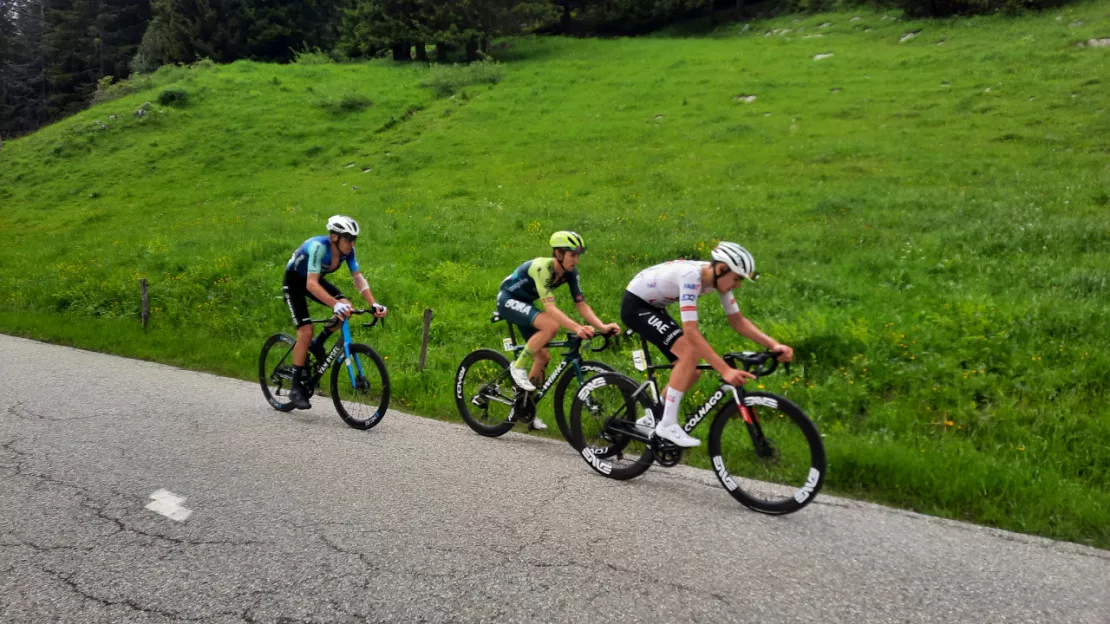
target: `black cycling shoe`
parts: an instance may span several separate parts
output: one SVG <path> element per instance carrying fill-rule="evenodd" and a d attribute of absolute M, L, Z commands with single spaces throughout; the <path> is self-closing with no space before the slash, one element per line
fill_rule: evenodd
<path fill-rule="evenodd" d="M 311 409 L 311 405 L 305 397 L 301 387 L 293 387 L 289 394 L 289 398 L 294 407 L 294 408 L 304 410 Z"/>
<path fill-rule="evenodd" d="M 303 369 L 296 367 L 294 370 L 289 396 L 290 402 L 293 404 L 294 408 L 303 410 L 311 408 L 311 405 L 306 397 L 306 393 L 304 392 L 302 378 L 304 373 Z"/>

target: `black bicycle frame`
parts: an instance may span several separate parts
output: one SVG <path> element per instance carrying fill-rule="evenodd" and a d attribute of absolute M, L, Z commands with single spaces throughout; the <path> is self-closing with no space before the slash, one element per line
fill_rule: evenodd
<path fill-rule="evenodd" d="M 696 411 L 686 413 L 686 421 L 683 425 L 683 430 L 688 434 L 694 430 L 720 403 L 730 392 L 735 402 L 742 417 L 748 425 L 753 425 L 753 420 L 750 412 L 744 404 L 742 398 L 746 393 L 743 387 L 738 387 L 723 383 Z M 646 389 L 650 388 L 652 395 L 652 401 L 656 409 L 662 409 L 663 402 L 659 394 L 655 373 L 656 370 L 669 370 L 674 368 L 674 364 L 652 365 L 647 339 L 640 335 L 641 348 L 644 358 L 648 379 L 640 385 L 632 396 L 637 397 Z M 712 370 L 712 366 L 708 364 L 699 364 L 696 368 L 700 370 Z M 734 363 L 733 357 L 729 354 L 724 357 L 731 367 Z"/>
<path fill-rule="evenodd" d="M 581 366 L 583 359 L 580 349 L 582 339 L 572 335 L 565 340 L 547 343 L 544 348 L 566 348 L 558 365 L 547 377 L 544 383 L 533 394 L 533 402 L 538 403 L 553 386 L 568 367 L 572 366 L 580 386 L 584 381 Z M 512 322 L 505 321 L 508 328 L 509 337 L 504 342 L 505 351 L 511 351 L 515 357 L 527 346 L 523 344 L 518 344 Z M 593 349 L 593 351 L 603 351 L 608 345 L 609 336 L 605 336 L 606 343 L 599 349 Z M 496 312 L 493 317 L 493 323 L 502 320 Z"/>

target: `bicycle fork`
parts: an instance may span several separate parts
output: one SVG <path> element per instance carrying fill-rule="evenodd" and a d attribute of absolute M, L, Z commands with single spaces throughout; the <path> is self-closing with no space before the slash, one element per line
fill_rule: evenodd
<path fill-rule="evenodd" d="M 726 386 L 732 391 L 739 416 L 744 422 L 747 429 L 755 451 L 756 455 L 761 458 L 765 459 L 773 455 L 774 450 L 770 442 L 764 434 L 758 418 L 754 410 L 743 402 L 740 398 L 739 394 L 734 386 Z"/>
<path fill-rule="evenodd" d="M 355 367 L 351 366 L 352 359 L 351 357 L 350 346 L 352 339 L 348 323 L 344 322 L 342 325 L 342 333 L 344 341 L 343 349 L 344 347 L 345 362 L 351 383 L 353 388 L 358 389 L 355 371 L 357 368 L 357 379 L 364 378 L 364 372 L 361 365 L 361 361 L 356 357 L 354 359 Z"/>

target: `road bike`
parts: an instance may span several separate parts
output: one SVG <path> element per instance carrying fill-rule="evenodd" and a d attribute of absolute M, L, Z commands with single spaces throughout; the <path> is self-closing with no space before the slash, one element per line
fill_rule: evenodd
<path fill-rule="evenodd" d="M 515 386 L 509 372 L 510 359 L 494 349 L 477 349 L 463 358 L 455 377 L 455 400 L 461 417 L 475 432 L 488 437 L 501 436 L 513 428 L 517 422 L 530 423 L 535 417 L 537 404 L 554 387 L 554 410 L 556 422 L 564 439 L 570 440 L 570 432 L 565 414 L 566 394 L 572 383 L 576 391 L 586 376 L 597 373 L 612 371 L 612 367 L 602 362 L 583 359 L 581 352 L 582 346 L 589 343 L 571 334 L 566 340 L 550 342 L 546 347 L 565 349 L 558 364 L 535 392 L 524 392 Z M 508 335 L 503 342 L 503 349 L 515 357 L 525 346 L 525 341 L 518 341 L 512 324 L 506 321 Z M 593 352 L 604 351 L 610 344 L 609 336 L 605 336 L 601 347 L 589 349 Z M 495 311 L 491 317 L 491 324 L 504 320 Z"/>
<path fill-rule="evenodd" d="M 390 381 L 383 358 L 370 346 L 352 341 L 348 320 L 335 316 L 325 319 L 312 319 L 313 324 L 325 323 L 333 330 L 337 324 L 342 328 L 336 334 L 340 337 L 322 359 L 309 352 L 305 368 L 311 377 L 304 383 L 306 398 L 310 398 L 320 390 L 320 382 L 330 367 L 330 395 L 336 410 L 345 423 L 353 428 L 363 430 L 371 428 L 378 424 L 387 412 L 390 396 Z M 293 350 L 297 338 L 285 333 L 271 335 L 264 343 L 259 360 L 259 378 L 263 393 L 269 403 L 278 411 L 290 412 L 294 407 L 288 396 L 293 376 Z M 384 327 L 384 318 L 374 318 L 371 322 L 362 324 L 364 328 L 374 327 L 380 319 Z M 374 310 L 354 309 L 352 315 L 372 314 Z"/>
<path fill-rule="evenodd" d="M 743 387 L 723 383 L 697 408 L 687 412 L 682 428 L 689 434 L 713 413 L 707 447 L 711 466 L 722 486 L 738 501 L 754 511 L 775 515 L 795 512 L 813 500 L 822 487 L 826 474 L 826 455 L 819 430 L 801 408 L 785 398 L 768 392 L 749 392 Z M 594 471 L 612 479 L 625 480 L 641 475 L 655 463 L 668 467 L 680 463 L 684 449 L 654 435 L 654 427 L 664 412 L 654 372 L 674 367 L 670 365 L 652 365 L 645 340 L 641 335 L 642 349 L 633 353 L 634 367 L 647 373 L 647 379 L 640 383 L 621 373 L 605 372 L 589 378 L 572 400 L 570 411 L 571 442 Z M 739 366 L 761 378 L 774 372 L 779 365 L 775 353 L 732 352 L 722 357 L 732 367 Z M 705 370 L 712 368 L 704 363 L 697 368 Z"/>

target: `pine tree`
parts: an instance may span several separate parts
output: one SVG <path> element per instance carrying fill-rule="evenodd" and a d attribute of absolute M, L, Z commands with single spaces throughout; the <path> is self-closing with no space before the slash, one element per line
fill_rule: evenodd
<path fill-rule="evenodd" d="M 3 12 L 6 16 L 4 24 L 13 34 L 10 38 L 5 36 L 1 45 L 5 49 L 0 58 L 0 69 L 3 94 L 0 106 L 4 111 L 0 116 L 0 132 L 5 136 L 14 136 L 33 131 L 47 121 L 46 112 L 47 83 L 45 77 L 46 64 L 43 43 L 45 28 L 45 9 L 44 0 L 3 0 Z"/>

